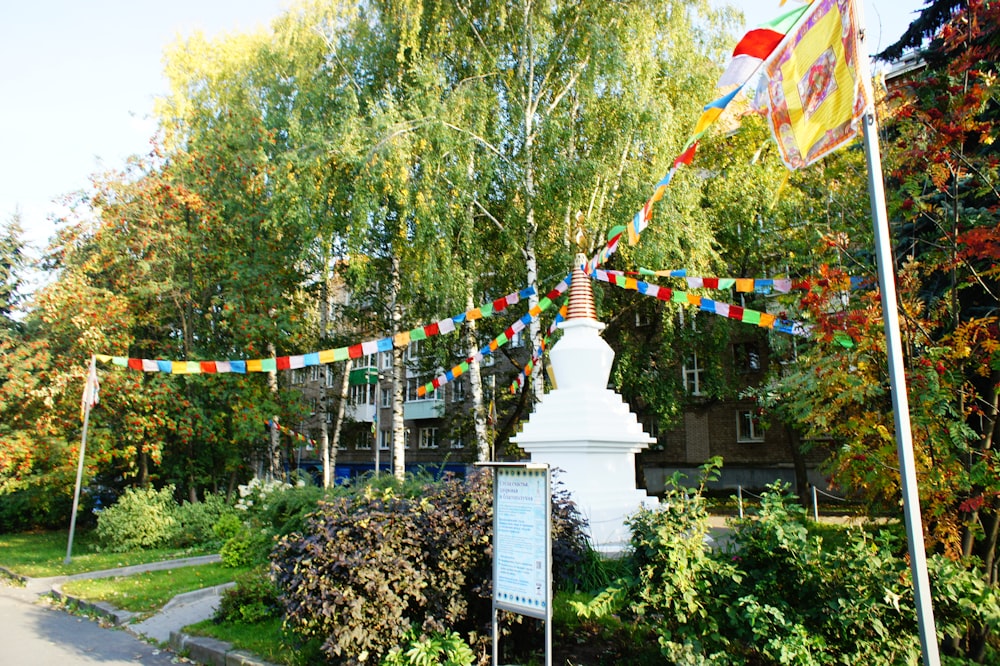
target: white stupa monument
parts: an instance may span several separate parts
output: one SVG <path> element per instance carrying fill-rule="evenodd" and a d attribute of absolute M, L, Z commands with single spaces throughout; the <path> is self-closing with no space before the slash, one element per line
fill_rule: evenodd
<path fill-rule="evenodd" d="M 564 334 L 549 352 L 557 386 L 543 396 L 521 432 L 512 439 L 530 455 L 532 462 L 548 463 L 558 481 L 568 490 L 581 513 L 589 522 L 591 545 L 602 554 L 615 555 L 623 551 L 630 538 L 625 520 L 642 507 L 654 508 L 659 502 L 636 487 L 635 454 L 657 440 L 647 434 L 620 395 L 607 387 L 615 353 L 599 334 L 606 326 L 597 319 L 590 280 L 581 267 L 587 263 L 586 255 L 577 254 L 571 283 L 567 319 L 559 325 Z"/>

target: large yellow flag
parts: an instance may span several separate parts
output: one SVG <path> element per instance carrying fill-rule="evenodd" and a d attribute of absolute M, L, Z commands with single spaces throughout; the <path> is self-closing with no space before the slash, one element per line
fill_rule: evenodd
<path fill-rule="evenodd" d="M 808 12 L 764 63 L 764 90 L 768 121 L 784 162 L 791 169 L 804 167 L 851 141 L 857 135 L 862 117 L 869 101 L 870 86 L 858 76 L 858 57 L 864 57 L 859 48 L 858 21 L 854 0 L 814 0 Z"/>

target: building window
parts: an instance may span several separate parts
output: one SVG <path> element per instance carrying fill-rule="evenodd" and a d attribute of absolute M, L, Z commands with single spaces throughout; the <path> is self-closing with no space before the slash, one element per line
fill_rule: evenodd
<path fill-rule="evenodd" d="M 682 380 L 684 384 L 684 388 L 687 393 L 694 396 L 698 396 L 702 395 L 701 389 L 703 381 L 703 376 L 704 368 L 699 365 L 699 360 L 696 354 L 692 354 L 687 357 L 685 362 L 682 366 Z"/>
<path fill-rule="evenodd" d="M 393 361 L 393 353 L 390 351 L 380 352 L 380 368 L 383 370 L 388 370 L 392 369 Z"/>
<path fill-rule="evenodd" d="M 464 448 L 464 437 L 460 434 L 455 434 L 451 442 L 451 449 L 460 449 Z"/>
<path fill-rule="evenodd" d="M 408 378 L 406 388 L 406 401 L 437 400 L 440 398 L 439 389 L 434 389 L 425 393 L 423 396 L 418 396 L 418 389 L 428 383 L 420 381 L 416 378 Z"/>
<path fill-rule="evenodd" d="M 453 402 L 465 402 L 465 387 L 466 383 L 464 379 L 456 379 L 452 385 L 452 398 Z"/>
<path fill-rule="evenodd" d="M 482 357 L 481 365 L 485 367 L 490 367 L 494 365 L 495 361 L 493 354 L 489 354 Z"/>
<path fill-rule="evenodd" d="M 326 381 L 325 383 L 327 388 L 333 388 L 334 382 L 334 374 L 329 366 L 324 366 L 325 370 L 325 375 Z"/>
<path fill-rule="evenodd" d="M 380 388 L 380 406 L 386 408 L 391 407 L 392 403 L 392 392 L 390 388 Z"/>
<path fill-rule="evenodd" d="M 515 332 L 511 338 L 509 343 L 511 348 L 519 348 L 525 346 L 525 338 L 523 330 Z"/>
<path fill-rule="evenodd" d="M 350 386 L 350 400 L 352 404 L 357 405 L 375 404 L 375 385 L 371 384 L 361 384 Z"/>
<path fill-rule="evenodd" d="M 418 443 L 420 449 L 435 449 L 438 447 L 437 440 L 437 428 L 421 428 L 419 431 L 419 438 Z"/>
<path fill-rule="evenodd" d="M 320 372 L 322 366 L 314 365 L 309 367 L 309 377 L 311 381 L 315 382 L 320 380 L 321 376 Z"/>
<path fill-rule="evenodd" d="M 378 442 L 379 450 L 386 451 L 384 450 L 389 450 L 391 441 L 391 434 L 389 430 L 384 429 L 380 429 L 378 433 Z"/>
<path fill-rule="evenodd" d="M 760 421 L 760 414 L 755 410 L 741 410 L 737 412 L 737 438 L 739 442 L 760 442 L 764 441 L 764 431 Z"/>
<path fill-rule="evenodd" d="M 373 437 L 371 432 L 369 429 L 365 429 L 360 431 L 357 437 L 356 444 L 356 450 L 371 450 Z"/>
<path fill-rule="evenodd" d="M 424 353 L 424 340 L 415 340 L 410 342 L 407 348 L 407 358 L 410 360 L 418 360 Z"/>
<path fill-rule="evenodd" d="M 304 375 L 302 369 L 296 369 L 292 371 L 292 376 L 291 383 L 294 385 L 299 385 L 304 384 Z"/>
<path fill-rule="evenodd" d="M 733 345 L 734 362 L 734 369 L 740 373 L 755 373 L 761 371 L 762 367 L 762 361 L 760 351 L 756 342 L 744 342 L 742 343 L 737 343 Z"/>

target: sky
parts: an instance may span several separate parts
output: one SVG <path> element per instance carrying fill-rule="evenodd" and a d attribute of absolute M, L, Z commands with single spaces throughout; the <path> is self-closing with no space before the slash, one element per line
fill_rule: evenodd
<path fill-rule="evenodd" d="M 153 99 L 167 92 L 162 59 L 166 46 L 199 30 L 210 36 L 264 29 L 290 5 L 288 0 L 33 0 L 4 2 L 0 8 L 0 130 L 0 223 L 7 222 L 19 211 L 26 237 L 37 254 L 54 230 L 51 219 L 64 211 L 59 202 L 68 194 L 88 188 L 91 174 L 122 167 L 129 155 L 147 153 L 156 128 L 152 116 Z M 896 41 L 920 8 L 924 0 L 864 0 L 864 17 L 871 54 Z M 729 0 L 746 14 L 748 29 L 789 9 L 777 0 Z"/>

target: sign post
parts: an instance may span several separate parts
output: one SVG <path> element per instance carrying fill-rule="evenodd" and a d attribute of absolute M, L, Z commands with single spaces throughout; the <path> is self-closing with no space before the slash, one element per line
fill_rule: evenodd
<path fill-rule="evenodd" d="M 535 463 L 477 463 L 477 465 L 494 469 L 493 566 L 493 590 L 492 603 L 493 665 L 499 664 L 498 640 L 499 636 L 498 610 L 506 610 L 542 620 L 544 624 L 545 646 L 545 666 L 552 665 L 551 493 L 551 478 L 548 464 Z"/>

